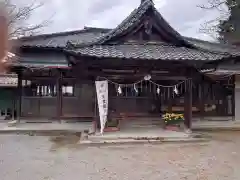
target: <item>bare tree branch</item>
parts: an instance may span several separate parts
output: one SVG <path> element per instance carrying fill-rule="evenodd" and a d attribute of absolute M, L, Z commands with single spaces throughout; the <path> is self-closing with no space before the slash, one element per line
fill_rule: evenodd
<path fill-rule="evenodd" d="M 39 32 L 42 28 L 47 26 L 50 23 L 49 20 L 44 20 L 41 22 L 33 25 L 28 23 L 29 18 L 31 17 L 35 10 L 36 10 L 44 5 L 44 4 L 36 0 L 33 0 L 30 4 L 20 7 L 13 3 L 12 2 L 11 0 L 4 0 L 4 5 L 8 14 L 9 20 L 8 19 L 9 33 L 9 38 L 16 38 L 18 37 L 32 35 Z"/>
<path fill-rule="evenodd" d="M 213 20 L 208 21 L 203 24 L 201 24 L 201 26 L 199 30 L 200 33 L 206 34 L 213 38 L 213 39 L 217 40 L 219 36 L 218 33 L 218 29 L 219 29 L 218 25 L 217 21 L 218 23 L 218 18 Z"/>
<path fill-rule="evenodd" d="M 214 8 L 218 9 L 224 4 L 225 4 L 226 1 L 224 0 L 208 0 L 208 4 L 207 5 L 203 4 L 205 5 L 198 5 L 198 7 L 205 9 L 211 10 L 209 9 L 216 9 Z"/>
<path fill-rule="evenodd" d="M 203 24 L 202 24 L 200 29 L 199 30 L 200 33 L 208 34 L 209 35 L 215 39 L 218 40 L 220 36 L 219 35 L 220 30 L 219 25 L 221 22 L 228 19 L 230 15 L 230 10 L 228 9 L 234 7 L 238 4 L 233 0 L 231 4 L 226 0 L 208 0 L 208 3 L 203 5 L 198 5 L 198 7 L 203 8 L 201 9 L 212 11 L 217 10 L 220 14 L 221 15 L 217 18 L 207 21 Z"/>

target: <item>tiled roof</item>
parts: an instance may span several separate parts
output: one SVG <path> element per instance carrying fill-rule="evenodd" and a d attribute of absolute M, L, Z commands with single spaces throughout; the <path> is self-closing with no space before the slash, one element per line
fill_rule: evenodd
<path fill-rule="evenodd" d="M 240 56 L 240 48 L 234 45 L 228 44 L 219 43 L 206 41 L 193 38 L 185 37 L 184 36 L 185 40 L 186 40 L 190 42 L 190 43 L 194 45 L 198 48 L 202 50 L 204 50 L 217 53 L 227 53 L 233 56 Z"/>
<path fill-rule="evenodd" d="M 36 36 L 22 38 L 20 45 L 25 46 L 32 47 L 30 46 L 36 47 L 34 46 L 41 47 L 62 47 L 62 48 L 66 47 L 68 41 L 70 41 L 79 44 L 84 43 L 89 43 L 93 40 L 97 38 L 97 39 L 111 30 L 112 29 L 86 27 L 85 29 L 76 31 L 69 32 L 65 32 L 52 34 L 48 34 Z M 235 46 L 221 43 L 204 41 L 202 40 L 183 36 L 184 39 L 190 43 L 194 44 L 195 46 L 205 50 L 216 52 L 226 52 L 232 55 L 239 55 L 240 53 L 240 49 Z"/>
<path fill-rule="evenodd" d="M 68 52 L 74 53 L 83 56 L 90 56 L 102 58 L 102 57 L 142 59 L 150 59 L 155 60 L 159 59 L 164 60 L 219 60 L 224 58 L 228 58 L 232 56 L 240 56 L 240 51 L 235 47 L 202 41 L 196 39 L 183 37 L 170 26 L 164 19 L 154 6 L 153 2 L 150 0 L 144 0 L 138 8 L 133 11 L 123 22 L 114 29 L 86 28 L 82 30 L 62 33 L 57 33 L 49 35 L 38 35 L 40 36 L 21 38 L 20 40 L 21 45 L 27 47 L 37 47 L 60 48 Z M 170 43 L 167 44 L 162 42 L 148 43 L 143 44 L 137 43 L 117 43 L 113 44 L 113 41 L 125 35 L 130 32 L 135 28 L 140 26 L 144 18 L 148 16 L 149 12 L 153 21 L 158 28 L 158 33 L 163 33 L 161 34 L 169 37 L 166 39 L 171 39 Z"/>
<path fill-rule="evenodd" d="M 85 29 L 74 31 L 64 32 L 49 34 L 45 34 L 34 36 L 24 37 L 18 40 L 20 41 L 17 43 L 21 46 L 30 47 L 49 47 L 54 48 L 58 47 L 62 48 L 66 47 L 66 46 L 69 41 L 72 42 L 79 44 L 86 43 L 88 43 L 101 36 L 110 30 L 106 29 L 96 28 L 86 28 L 88 27 L 84 28 Z"/>
<path fill-rule="evenodd" d="M 88 44 L 72 44 L 71 49 L 66 49 L 66 51 L 70 51 L 71 53 L 75 53 L 82 56 L 89 56 L 101 58 L 115 58 L 130 59 L 161 60 L 208 60 L 210 61 L 215 60 L 219 60 L 228 57 L 232 56 L 232 54 L 226 52 L 212 51 L 208 49 L 202 47 L 198 47 L 193 43 L 190 42 L 183 37 L 172 28 L 164 19 L 154 6 L 153 2 L 149 0 L 146 0 L 136 9 L 119 25 L 114 29 L 110 30 L 109 32 L 93 41 Z M 116 42 L 116 39 L 120 39 L 128 33 L 131 33 L 135 28 L 140 27 L 143 22 L 143 18 L 151 18 L 152 23 L 158 28 L 158 32 L 160 36 L 168 36 L 167 39 L 171 39 L 171 41 L 165 42 L 155 42 L 155 44 L 149 43 L 149 41 L 144 44 L 140 44 L 139 42 L 126 44 L 126 42 Z M 149 12 L 152 17 L 148 17 Z"/>
<path fill-rule="evenodd" d="M 19 60 L 17 61 L 15 61 L 11 64 L 14 66 L 20 66 L 28 68 L 35 68 L 33 67 L 40 68 L 54 68 L 52 67 L 59 68 L 68 68 L 68 62 L 64 54 L 59 54 L 38 54 L 37 56 L 32 54 L 29 54 L 23 55 L 17 59 Z"/>
<path fill-rule="evenodd" d="M 78 55 L 85 56 L 91 56 L 101 58 L 124 58 L 139 59 L 160 60 L 211 60 L 222 59 L 228 56 L 226 55 L 220 54 L 216 54 L 205 52 L 199 51 L 197 50 L 184 47 L 179 47 L 173 46 L 166 44 L 154 44 L 149 43 L 145 44 L 130 44 L 108 45 L 96 45 L 79 48 L 69 51 L 72 53 L 77 53 Z"/>

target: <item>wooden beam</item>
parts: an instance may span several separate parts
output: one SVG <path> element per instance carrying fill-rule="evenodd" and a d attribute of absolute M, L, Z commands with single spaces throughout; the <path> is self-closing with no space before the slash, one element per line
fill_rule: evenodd
<path fill-rule="evenodd" d="M 56 79 L 56 75 L 55 77 L 43 77 L 37 76 L 34 76 L 30 77 L 26 77 L 26 80 L 30 80 L 35 81 L 39 80 L 48 81 L 54 81 L 55 83 Z M 77 77 L 61 77 L 65 80 L 72 80 L 77 79 Z"/>
<path fill-rule="evenodd" d="M 179 61 L 175 61 L 157 60 L 144 60 L 132 59 L 124 60 L 126 59 L 112 58 L 84 58 L 76 60 L 77 64 L 73 66 L 73 68 L 75 67 L 79 68 L 84 67 L 92 67 L 104 69 L 117 69 L 119 68 L 124 69 L 143 68 L 145 69 L 150 68 L 152 69 L 153 68 L 157 70 L 160 68 L 171 69 L 181 67 L 186 67 L 188 66 Z"/>
<path fill-rule="evenodd" d="M 108 75 L 102 76 L 108 78 L 108 79 L 117 80 L 129 80 L 133 79 L 136 80 L 140 80 L 144 78 L 144 76 L 142 75 L 135 75 L 131 74 L 133 75 Z M 154 81 L 155 79 L 155 81 L 158 80 L 172 80 L 176 81 L 181 80 L 186 80 L 186 77 L 178 76 L 161 76 L 151 75 L 152 78 L 150 79 Z"/>
<path fill-rule="evenodd" d="M 98 77 L 105 77 L 111 79 L 124 79 L 128 80 L 130 79 L 134 79 L 138 80 L 143 78 L 146 74 L 151 74 L 153 80 L 186 80 L 187 78 L 179 73 L 178 71 L 173 72 L 163 71 L 156 71 L 144 72 L 140 70 L 132 69 L 127 70 L 125 69 L 115 69 L 117 70 L 111 69 L 96 69 L 90 68 L 92 69 L 82 70 L 81 73 L 78 75 L 85 78 L 89 76 Z"/>
<path fill-rule="evenodd" d="M 132 70 L 126 70 L 122 69 L 124 70 L 118 69 L 102 69 L 103 72 L 110 73 L 133 73 L 136 71 Z"/>

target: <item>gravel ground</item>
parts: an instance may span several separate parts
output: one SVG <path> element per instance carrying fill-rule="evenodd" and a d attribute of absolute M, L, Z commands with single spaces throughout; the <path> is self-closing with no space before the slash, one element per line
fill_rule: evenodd
<path fill-rule="evenodd" d="M 221 133 L 213 135 L 215 140 L 209 143 L 199 144 L 188 144 L 138 145 L 126 145 L 116 146 L 116 145 L 96 147 L 89 147 L 77 145 L 70 145 L 55 149 L 52 149 L 52 143 L 48 137 L 43 137 L 16 135 L 4 135 L 0 136 L 0 141 L 1 145 L 0 150 L 0 180 L 77 180 L 81 179 L 86 180 L 129 180 L 161 180 L 165 179 L 170 180 L 236 180 L 240 180 L 240 170 L 239 172 L 240 158 L 240 133 Z"/>

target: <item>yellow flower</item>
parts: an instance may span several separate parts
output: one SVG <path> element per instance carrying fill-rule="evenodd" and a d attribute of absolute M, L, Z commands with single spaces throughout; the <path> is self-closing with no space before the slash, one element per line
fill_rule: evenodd
<path fill-rule="evenodd" d="M 165 122 L 179 120 L 184 120 L 184 118 L 183 114 L 177 113 L 166 113 L 162 115 L 162 117 Z"/>

